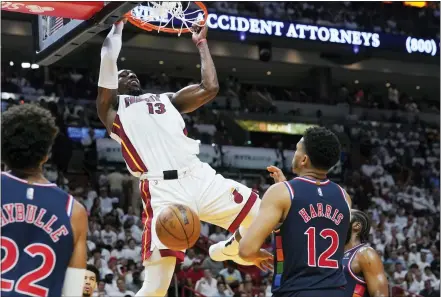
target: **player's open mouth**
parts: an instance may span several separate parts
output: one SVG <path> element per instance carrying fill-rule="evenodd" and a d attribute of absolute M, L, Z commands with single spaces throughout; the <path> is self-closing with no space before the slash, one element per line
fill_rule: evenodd
<path fill-rule="evenodd" d="M 139 81 L 135 79 L 136 80 L 131 80 L 129 83 L 133 85 L 138 85 L 139 87 Z"/>

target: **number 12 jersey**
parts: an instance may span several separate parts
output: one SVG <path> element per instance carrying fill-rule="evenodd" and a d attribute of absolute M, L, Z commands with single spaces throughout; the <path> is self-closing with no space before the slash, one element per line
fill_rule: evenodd
<path fill-rule="evenodd" d="M 346 282 L 341 263 L 344 252 L 344 247 L 350 220 L 350 209 L 345 197 L 344 190 L 338 185 L 328 180 L 318 181 L 303 177 L 297 177 L 292 180 L 284 182 L 291 197 L 291 207 L 281 227 L 274 232 L 275 258 L 273 286 L 272 290 L 275 296 L 285 295 L 289 293 L 314 290 L 325 290 L 343 288 Z"/>

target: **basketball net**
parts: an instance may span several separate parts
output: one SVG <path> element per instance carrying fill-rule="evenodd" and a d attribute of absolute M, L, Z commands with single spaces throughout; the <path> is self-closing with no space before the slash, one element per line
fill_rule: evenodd
<path fill-rule="evenodd" d="M 183 33 L 189 33 L 193 31 L 192 25 L 203 26 L 208 15 L 205 5 L 201 2 L 196 2 L 188 1 L 187 5 L 183 5 L 182 2 L 177 2 L 173 1 L 169 2 L 163 1 L 164 2 L 149 1 L 136 7 L 131 11 L 125 15 L 129 22 L 138 27 L 144 30 L 151 31 L 155 30 L 159 32 L 174 33 L 179 36 Z M 190 5 L 198 7 L 196 10 L 193 6 L 190 10 Z"/>

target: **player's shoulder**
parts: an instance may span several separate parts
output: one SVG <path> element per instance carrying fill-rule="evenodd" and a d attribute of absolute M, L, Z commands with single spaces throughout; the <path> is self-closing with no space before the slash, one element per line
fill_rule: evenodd
<path fill-rule="evenodd" d="M 372 258 L 379 257 L 379 256 L 376 250 L 369 244 L 366 244 L 357 249 L 356 253 L 359 258 L 371 259 Z"/>
<path fill-rule="evenodd" d="M 15 188 L 38 188 L 45 191 L 66 196 L 69 195 L 69 194 L 61 189 L 54 183 L 30 183 L 27 181 L 17 177 L 8 172 L 2 172 L 1 174 L 1 178 L 2 186 L 9 186 Z"/>
<path fill-rule="evenodd" d="M 75 217 L 81 219 L 88 218 L 88 214 L 83 204 L 82 204 L 72 197 L 73 199 L 73 206 L 72 217 L 75 218 Z"/>
<path fill-rule="evenodd" d="M 273 203 L 281 203 L 283 204 L 292 200 L 293 196 L 292 188 L 291 187 L 289 182 L 285 181 L 283 182 L 279 182 L 269 187 L 264 196 L 264 200 L 265 198 L 266 197 L 271 197 L 266 199 L 270 199 Z"/>

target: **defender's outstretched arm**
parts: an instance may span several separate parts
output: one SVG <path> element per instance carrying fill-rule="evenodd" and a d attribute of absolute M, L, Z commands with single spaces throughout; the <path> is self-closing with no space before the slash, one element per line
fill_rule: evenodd
<path fill-rule="evenodd" d="M 98 85 L 98 94 L 96 102 L 98 116 L 103 124 L 104 124 L 109 134 L 111 133 L 112 127 L 116 114 L 114 107 L 117 101 L 118 77 L 117 59 L 121 50 L 122 42 L 122 31 L 124 26 L 124 22 L 120 22 L 112 26 L 112 28 L 104 41 L 101 51 L 101 61 Z"/>
<path fill-rule="evenodd" d="M 207 32 L 207 24 L 202 28 L 193 27 L 195 30 L 192 37 L 193 42 L 195 43 L 199 51 L 201 59 L 201 83 L 188 86 L 175 93 L 167 94 L 176 108 L 182 113 L 188 113 L 193 111 L 212 100 L 217 94 L 219 90 L 219 87 L 216 70 L 208 47 L 206 38 Z"/>

